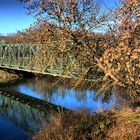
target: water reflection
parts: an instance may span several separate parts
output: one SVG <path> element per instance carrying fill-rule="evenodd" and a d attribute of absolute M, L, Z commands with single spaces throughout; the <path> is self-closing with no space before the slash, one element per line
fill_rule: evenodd
<path fill-rule="evenodd" d="M 118 101 L 118 97 L 114 95 L 111 95 L 108 99 L 107 101 L 103 101 L 100 95 L 96 96 L 94 95 L 96 94 L 95 91 L 90 89 L 86 90 L 80 89 L 82 90 L 74 89 L 70 88 L 63 85 L 58 84 L 54 86 L 54 81 L 51 81 L 47 79 L 40 79 L 36 80 L 32 79 L 33 80 L 29 80 L 25 83 L 23 83 L 15 85 L 15 89 L 23 93 L 31 96 L 34 97 L 45 100 L 45 101 L 70 109 L 77 109 L 81 108 L 86 109 L 92 111 L 98 111 L 98 109 L 107 109 L 119 107 Z"/>
<path fill-rule="evenodd" d="M 46 115 L 42 112 L 39 111 L 39 110 L 31 108 L 31 107 L 25 104 L 23 104 L 17 101 L 5 96 L 1 95 L 0 96 L 0 115 L 11 121 L 18 126 L 22 128 L 28 132 L 33 133 L 39 130 L 44 122 L 46 121 Z"/>

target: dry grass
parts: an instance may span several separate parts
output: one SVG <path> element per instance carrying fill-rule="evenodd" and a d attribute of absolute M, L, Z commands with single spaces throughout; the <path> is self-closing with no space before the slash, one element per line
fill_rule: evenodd
<path fill-rule="evenodd" d="M 124 109 L 121 111 L 116 113 L 116 119 L 117 117 L 116 124 L 111 130 L 108 134 L 107 138 L 105 139 L 114 140 L 139 140 L 140 138 L 140 108 L 139 108 L 135 111 L 130 110 L 132 109 Z"/>
<path fill-rule="evenodd" d="M 4 83 L 8 81 L 13 80 L 18 78 L 18 75 L 11 73 L 1 70 L 0 71 L 0 83 Z"/>
<path fill-rule="evenodd" d="M 90 114 L 86 112 L 82 111 L 74 112 L 67 112 L 69 111 L 59 113 L 51 116 L 51 122 L 45 125 L 44 126 L 38 134 L 34 137 L 33 136 L 33 140 L 138 140 L 140 137 L 140 130 L 139 132 L 140 124 L 140 109 L 133 111 L 130 109 L 124 109 L 120 111 L 113 111 L 105 112 L 94 114 Z"/>
<path fill-rule="evenodd" d="M 37 136 L 36 136 L 32 139 L 37 140 L 90 140 L 94 139 L 98 140 L 99 139 L 103 139 L 107 133 L 107 132 L 112 126 L 114 122 L 111 113 L 104 112 L 103 114 L 90 114 L 86 112 L 82 111 L 75 112 L 71 112 L 65 111 L 67 112 L 59 113 L 51 117 L 52 118 L 51 123 L 48 124 L 44 126 Z"/>

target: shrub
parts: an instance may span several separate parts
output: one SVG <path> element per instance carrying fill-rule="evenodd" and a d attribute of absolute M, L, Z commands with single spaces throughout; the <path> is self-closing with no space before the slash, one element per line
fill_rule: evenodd
<path fill-rule="evenodd" d="M 124 109 L 119 112 L 116 112 L 116 117 L 117 119 L 115 127 L 112 128 L 108 134 L 107 138 L 106 139 L 116 140 L 120 139 L 121 140 L 136 140 L 140 139 L 140 130 L 139 132 L 140 124 L 140 108 L 139 108 L 135 111 L 134 111 L 130 109 Z"/>
<path fill-rule="evenodd" d="M 115 28 L 117 32 L 115 33 L 118 38 L 118 45 L 114 46 L 108 46 L 108 47 L 104 52 L 100 58 L 96 58 L 98 67 L 103 71 L 105 75 L 104 77 L 104 81 L 109 81 L 107 80 L 113 81 L 111 85 L 117 85 L 126 88 L 128 92 L 132 95 L 138 95 L 140 92 L 140 34 L 139 36 L 140 29 L 140 25 L 139 23 L 140 19 L 139 14 L 140 16 L 139 6 L 139 2 L 135 0 L 125 0 L 121 2 L 122 6 L 118 7 L 115 14 L 116 20 L 116 28 Z"/>
<path fill-rule="evenodd" d="M 122 110 L 118 111 L 113 111 L 103 112 L 95 114 L 90 114 L 84 111 L 68 112 L 70 111 L 62 112 L 57 114 L 53 114 L 51 117 L 51 121 L 45 125 L 37 135 L 33 137 L 33 140 L 119 140 L 117 139 L 124 140 L 129 140 L 127 139 L 134 140 L 138 140 L 140 137 L 140 130 L 139 132 L 140 124 L 140 108 L 135 108 L 137 109 L 133 110 L 129 108 L 123 108 Z"/>
<path fill-rule="evenodd" d="M 36 136 L 32 139 L 37 140 L 90 140 L 94 139 L 98 140 L 99 139 L 103 139 L 107 133 L 107 132 L 112 126 L 114 122 L 111 113 L 97 114 L 90 114 L 86 112 L 81 111 L 75 112 L 70 112 L 66 111 L 66 112 L 61 113 L 51 116 L 51 120 L 52 119 L 50 123 L 45 125 L 44 126 L 37 136 Z"/>

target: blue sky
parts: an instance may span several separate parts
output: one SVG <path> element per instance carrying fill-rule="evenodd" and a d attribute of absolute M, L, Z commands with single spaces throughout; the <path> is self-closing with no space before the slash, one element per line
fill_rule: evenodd
<path fill-rule="evenodd" d="M 23 3 L 19 2 L 16 0 L 0 0 L 0 32 L 1 34 L 14 33 L 19 30 L 22 30 L 29 26 L 34 21 L 33 18 L 25 13 L 26 11 L 24 7 L 25 5 Z"/>
<path fill-rule="evenodd" d="M 34 21 L 33 17 L 31 15 L 27 15 L 26 12 L 25 7 L 24 9 L 25 5 L 24 4 L 19 2 L 16 0 L 0 0 L 0 33 L 5 35 L 6 34 L 10 33 L 14 33 L 19 30 L 22 30 L 30 26 Z M 111 9 L 115 7 L 115 5 L 114 1 L 119 1 L 117 0 L 100 0 L 98 1 L 102 1 L 102 2 L 105 6 L 106 7 Z"/>

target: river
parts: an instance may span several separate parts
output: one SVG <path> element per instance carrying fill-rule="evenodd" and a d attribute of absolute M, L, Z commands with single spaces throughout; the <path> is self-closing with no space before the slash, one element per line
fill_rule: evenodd
<path fill-rule="evenodd" d="M 92 112 L 97 112 L 101 110 L 108 110 L 112 108 L 117 108 L 117 109 L 121 107 L 120 99 L 119 96 L 113 94 L 108 98 L 105 100 L 102 99 L 102 93 L 98 93 L 98 89 L 94 90 L 93 88 L 85 88 L 87 89 L 80 88 L 76 88 L 76 89 L 69 87 L 71 86 L 66 86 L 66 84 L 56 84 L 58 80 L 53 80 L 49 78 L 45 77 L 46 78 L 34 79 L 27 79 L 19 80 L 3 85 L 3 89 L 4 88 L 11 90 L 20 91 L 17 93 L 27 95 L 33 97 L 42 101 L 48 102 L 70 110 L 74 110 L 83 109 Z M 42 125 L 47 119 L 46 115 L 41 111 L 38 110 L 18 101 L 2 95 L 0 95 L 0 104 L 1 108 L 0 111 L 0 115 L 9 120 L 26 131 L 32 134 L 39 130 L 40 129 Z"/>

